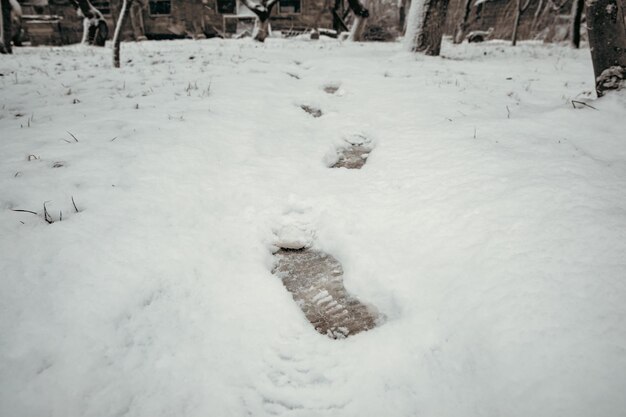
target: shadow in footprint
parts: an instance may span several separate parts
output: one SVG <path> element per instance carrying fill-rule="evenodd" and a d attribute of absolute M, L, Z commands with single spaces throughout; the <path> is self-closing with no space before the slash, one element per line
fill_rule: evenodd
<path fill-rule="evenodd" d="M 334 339 L 341 339 L 373 328 L 382 320 L 382 316 L 372 307 L 365 304 L 349 294 L 343 284 L 343 270 L 341 264 L 332 256 L 320 251 L 309 249 L 280 249 L 275 255 L 277 259 L 277 264 L 272 273 L 279 277 L 307 318 L 318 332 Z"/>
<path fill-rule="evenodd" d="M 300 105 L 301 109 L 308 113 L 314 117 L 317 118 L 322 116 L 323 115 L 322 111 L 318 108 L 307 105 Z"/>
<path fill-rule="evenodd" d="M 340 86 L 341 85 L 335 84 L 328 84 L 323 87 L 323 91 L 329 94 L 334 94 L 339 90 Z"/>

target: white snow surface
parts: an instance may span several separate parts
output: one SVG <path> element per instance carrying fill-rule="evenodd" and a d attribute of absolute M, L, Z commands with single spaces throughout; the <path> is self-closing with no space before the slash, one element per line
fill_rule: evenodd
<path fill-rule="evenodd" d="M 589 52 L 529 42 L 514 48 L 499 42 L 456 46 L 446 43 L 439 58 L 404 53 L 401 44 L 362 44 L 270 39 L 263 46 L 248 40 L 167 41 L 122 44 L 122 69 L 111 69 L 111 51 L 80 46 L 21 48 L 0 60 L 0 415 L 9 417 L 44 416 L 398 416 L 617 417 L 626 411 L 626 96 L 614 93 L 595 101 Z M 375 306 L 388 319 L 376 329 L 339 341 L 316 333 L 276 276 L 272 276 L 274 231 L 291 222 L 316 235 L 313 245 L 339 259 L 345 272 L 344 283 L 352 295 Z M 340 146 L 349 132 L 362 132 L 377 143 L 362 170 L 328 169 L 323 160 L 329 149 Z M 300 108 L 301 103 L 317 103 L 325 115 L 315 119 Z M 344 95 L 325 94 L 323 85 L 340 84 Z M 43 221 L 43 202 L 54 223 Z"/>

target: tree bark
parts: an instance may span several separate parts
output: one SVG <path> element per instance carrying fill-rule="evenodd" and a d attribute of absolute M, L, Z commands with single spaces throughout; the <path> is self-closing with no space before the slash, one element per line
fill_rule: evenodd
<path fill-rule="evenodd" d="M 5 53 L 12 54 L 11 40 L 12 36 L 11 19 L 11 5 L 9 0 L 0 0 L 0 53 Z"/>
<path fill-rule="evenodd" d="M 253 39 L 260 42 L 264 42 L 267 37 L 269 36 L 270 25 L 269 14 L 268 16 L 264 16 L 262 20 L 259 16 L 259 22 L 256 33 Z"/>
<path fill-rule="evenodd" d="M 584 4 L 584 0 L 573 0 L 572 7 L 571 21 L 570 32 L 570 38 L 571 46 L 577 49 L 580 47 L 580 37 L 581 21 L 583 12 Z"/>
<path fill-rule="evenodd" d="M 406 0 L 400 0 L 399 8 L 398 23 L 398 31 L 402 34 L 405 28 L 406 18 Z"/>
<path fill-rule="evenodd" d="M 70 0 L 73 5 L 78 8 L 80 12 L 79 15 L 82 15 L 84 19 L 83 26 L 83 37 L 81 42 L 91 45 L 104 46 L 109 32 L 108 26 L 104 17 L 101 12 L 92 5 L 89 0 Z"/>
<path fill-rule="evenodd" d="M 122 7 L 116 26 L 114 35 L 113 40 L 113 65 L 116 69 L 120 67 L 120 50 L 121 34 L 122 28 L 128 15 L 130 4 L 134 0 L 123 0 Z"/>
<path fill-rule="evenodd" d="M 413 0 L 410 8 L 405 39 L 406 45 L 409 50 L 413 52 L 418 52 L 433 56 L 437 56 L 440 52 L 446 16 L 449 0 Z"/>
<path fill-rule="evenodd" d="M 461 21 L 458 23 L 453 41 L 456 45 L 462 43 L 465 36 L 465 32 L 467 31 L 468 25 L 469 16 L 471 12 L 471 8 L 472 0 L 465 0 L 464 13 Z"/>
<path fill-rule="evenodd" d="M 358 0 L 348 0 L 349 7 L 355 15 L 354 21 L 350 29 L 350 34 L 348 38 L 351 41 L 355 42 L 359 42 L 363 40 L 363 35 L 369 15 L 369 10 L 365 6 L 365 5 Z M 364 2 L 367 0 L 363 0 Z"/>
<path fill-rule="evenodd" d="M 585 9 L 587 28 L 596 84 L 596 90 L 598 97 L 603 96 L 606 90 L 619 89 L 623 84 L 626 77 L 626 30 L 623 11 L 620 0 L 585 0 Z"/>
<path fill-rule="evenodd" d="M 264 0 L 260 3 L 253 3 L 249 0 L 242 0 L 242 3 L 249 9 L 257 16 L 259 22 L 256 33 L 254 37 L 255 41 L 263 42 L 269 35 L 269 23 L 272 9 L 279 0 Z"/>
<path fill-rule="evenodd" d="M 512 46 L 516 46 L 518 34 L 520 20 L 522 15 L 530 5 L 530 0 L 526 0 L 526 3 L 522 5 L 522 0 L 517 0 L 516 15 L 514 20 L 514 24 L 512 36 Z"/>

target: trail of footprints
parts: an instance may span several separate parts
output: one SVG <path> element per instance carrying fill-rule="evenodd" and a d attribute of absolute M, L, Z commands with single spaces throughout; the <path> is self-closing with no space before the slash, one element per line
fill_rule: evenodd
<path fill-rule="evenodd" d="M 332 256 L 320 251 L 304 247 L 297 249 L 285 246 L 280 248 L 275 254 L 276 265 L 272 273 L 280 278 L 283 283 L 316 331 L 333 339 L 341 339 L 373 328 L 382 321 L 382 317 L 374 307 L 366 305 L 348 293 L 343 284 L 343 270 L 341 264 Z M 346 145 L 337 150 L 337 160 L 330 168 L 360 169 L 365 163 L 372 149 L 371 143 L 368 138 L 362 135 L 355 135 L 346 140 Z M 320 109 L 307 105 L 300 105 L 302 109 L 314 117 L 321 117 L 323 113 Z M 335 94 L 339 89 L 339 84 L 328 84 L 322 88 L 327 94 Z"/>

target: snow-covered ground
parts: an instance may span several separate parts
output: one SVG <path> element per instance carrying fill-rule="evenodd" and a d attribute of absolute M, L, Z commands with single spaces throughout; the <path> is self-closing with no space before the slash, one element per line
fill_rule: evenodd
<path fill-rule="evenodd" d="M 357 44 L 271 39 L 263 46 L 249 40 L 150 42 L 122 45 L 122 70 L 111 70 L 111 50 L 79 47 L 17 49 L 0 60 L 0 416 L 50 416 L 251 416 L 614 417 L 626 414 L 626 95 L 616 93 L 594 101 L 589 51 L 529 43 L 514 48 L 498 42 L 457 46 L 446 44 L 439 59 L 402 52 L 401 44 Z M 342 340 L 332 340 L 315 332 L 278 278 L 271 274 L 273 245 L 283 230 L 304 230 L 302 237 L 342 262 L 347 290 L 385 315 L 387 321 L 376 329 Z M 362 170 L 330 169 L 336 151 L 355 133 L 371 139 L 373 151 Z M 319 107 L 324 115 L 315 119 L 299 106 Z M 328 84 L 340 87 L 334 95 L 323 91 Z M 52 222 L 44 222 L 44 202 Z"/>

